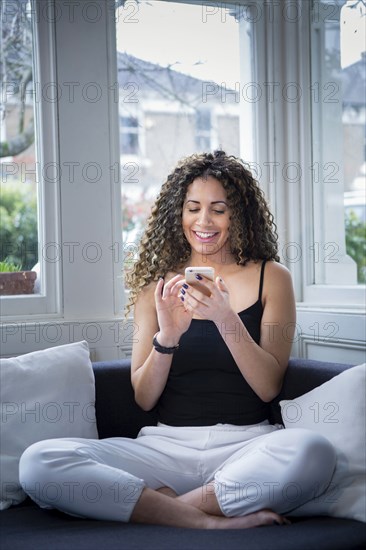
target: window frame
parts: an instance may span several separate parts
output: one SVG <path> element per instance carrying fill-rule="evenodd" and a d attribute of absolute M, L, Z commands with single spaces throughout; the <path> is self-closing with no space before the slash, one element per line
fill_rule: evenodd
<path fill-rule="evenodd" d="M 40 12 L 41 8 L 40 3 L 35 0 L 31 0 L 33 43 L 33 57 L 34 79 L 39 85 L 35 87 L 35 141 L 37 166 L 42 168 L 37 171 L 37 184 L 38 194 L 37 199 L 38 221 L 38 259 L 40 263 L 41 283 L 41 294 L 2 296 L 0 298 L 2 320 L 9 321 L 32 318 L 36 316 L 49 317 L 60 315 L 61 307 L 61 265 L 59 199 L 59 181 L 45 182 L 43 166 L 56 166 L 56 174 L 59 166 L 58 135 L 58 101 L 49 101 L 42 91 L 44 84 L 57 82 L 57 74 L 55 44 L 55 12 L 53 0 L 46 0 L 49 17 L 43 17 Z"/>
<path fill-rule="evenodd" d="M 323 213 L 316 205 L 325 203 L 325 197 L 321 192 L 325 185 L 327 174 L 327 166 L 337 157 L 339 181 L 334 182 L 338 189 L 338 194 L 343 187 L 343 157 L 325 149 L 322 133 L 327 131 L 327 114 L 323 102 L 319 101 L 316 107 L 310 90 L 309 100 L 312 124 L 311 146 L 311 167 L 318 167 L 318 173 L 315 178 L 315 170 L 311 169 L 312 179 L 311 202 L 307 205 L 311 207 L 312 217 L 312 236 L 307 235 L 307 244 L 305 249 L 309 252 L 310 259 L 306 258 L 308 264 L 307 275 L 304 285 L 304 306 L 308 305 L 328 307 L 334 305 L 341 310 L 365 310 L 365 296 L 366 284 L 340 284 L 340 281 L 349 279 L 355 271 L 357 276 L 357 266 L 353 259 L 346 254 L 345 237 L 345 224 L 339 224 L 339 215 L 344 216 L 343 191 L 340 204 L 340 197 L 335 197 L 336 204 L 329 209 L 325 209 L 325 222 L 323 217 Z M 322 90 L 324 70 L 322 61 L 325 57 L 322 54 L 324 41 L 325 21 L 338 21 L 342 6 L 338 3 L 335 14 L 329 18 L 324 13 L 322 18 L 319 8 L 320 2 L 315 0 L 309 3 L 310 14 L 309 45 L 310 50 L 309 63 L 309 84 L 308 89 L 312 90 L 313 84 L 317 82 Z M 326 252 L 332 244 L 332 240 L 338 246 L 341 256 L 339 261 L 326 261 Z M 327 242 L 326 234 L 333 236 L 331 241 Z M 342 117 L 339 124 L 340 132 L 342 129 Z M 318 183 L 323 181 L 323 188 Z M 322 252 L 325 256 L 322 262 Z M 338 102 L 334 108 L 339 107 Z M 330 7 L 334 7 L 330 1 Z"/>
<path fill-rule="evenodd" d="M 261 85 L 262 98 L 254 104 L 253 129 L 256 136 L 253 148 L 254 175 L 257 167 L 262 174 L 261 186 L 264 191 L 277 225 L 279 240 L 279 253 L 281 261 L 291 271 L 297 300 L 297 310 L 313 311 L 330 310 L 358 314 L 365 309 L 365 285 L 316 284 L 314 280 L 315 261 L 313 249 L 318 245 L 314 241 L 313 185 L 309 185 L 313 160 L 312 154 L 311 109 L 311 20 L 321 16 L 317 0 L 309 2 L 294 0 L 287 5 L 297 6 L 298 17 L 291 21 L 283 15 L 283 7 L 274 0 L 271 6 L 271 15 L 260 18 L 253 26 L 253 54 L 254 58 L 253 81 Z M 280 99 L 285 86 L 296 83 L 301 89 L 301 100 L 297 103 Z M 291 162 L 301 169 L 302 176 L 293 184 L 284 180 L 283 171 Z M 269 94 L 271 82 L 279 90 L 276 103 Z M 275 95 L 276 88 L 270 92 Z"/>

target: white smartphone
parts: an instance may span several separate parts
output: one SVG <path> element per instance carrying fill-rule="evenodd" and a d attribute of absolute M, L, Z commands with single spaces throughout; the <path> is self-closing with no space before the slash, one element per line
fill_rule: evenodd
<path fill-rule="evenodd" d="M 214 268 L 212 267 L 187 267 L 185 270 L 185 278 L 187 282 L 187 283 L 191 284 L 195 283 L 197 284 L 199 282 L 196 277 L 197 273 L 204 277 L 208 278 L 209 280 L 214 281 L 215 273 Z"/>

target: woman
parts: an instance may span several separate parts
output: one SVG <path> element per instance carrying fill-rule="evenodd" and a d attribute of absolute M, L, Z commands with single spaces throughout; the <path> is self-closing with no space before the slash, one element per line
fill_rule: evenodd
<path fill-rule="evenodd" d="M 44 496 L 35 499 L 42 507 L 54 506 L 69 513 L 96 518 L 202 528 L 243 528 L 272 523 L 287 524 L 284 514 L 323 492 L 330 481 L 335 463 L 334 450 L 325 438 L 306 430 L 283 430 L 268 423 L 267 404 L 279 393 L 288 362 L 295 323 L 295 305 L 290 273 L 279 262 L 275 224 L 259 188 L 250 173 L 238 159 L 218 151 L 213 154 L 194 155 L 183 160 L 168 177 L 158 197 L 141 244 L 140 256 L 130 277 L 130 306 L 134 304 L 134 319 L 138 329 L 138 340 L 133 346 L 131 377 L 137 403 L 145 410 L 156 408 L 159 425 L 142 428 L 136 440 L 117 438 L 98 441 L 63 439 L 38 443 L 28 448 L 21 459 L 20 476 L 24 488 L 57 480 L 61 487 L 71 480 L 76 487 L 72 498 L 64 490 L 57 504 L 48 502 Z M 187 284 L 184 275 L 185 267 L 214 267 L 216 277 L 213 282 L 198 273 L 197 284 Z M 101 489 L 101 499 L 91 503 L 82 498 L 82 486 L 90 480 L 97 481 Z"/>

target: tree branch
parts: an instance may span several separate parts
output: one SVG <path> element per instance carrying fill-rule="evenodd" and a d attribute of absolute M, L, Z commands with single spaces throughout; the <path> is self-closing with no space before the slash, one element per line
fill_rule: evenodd
<path fill-rule="evenodd" d="M 19 134 L 22 134 L 24 130 L 25 102 L 26 90 L 28 84 L 32 81 L 32 70 L 29 70 L 23 79 L 20 85 L 20 104 L 19 123 L 18 128 Z"/>

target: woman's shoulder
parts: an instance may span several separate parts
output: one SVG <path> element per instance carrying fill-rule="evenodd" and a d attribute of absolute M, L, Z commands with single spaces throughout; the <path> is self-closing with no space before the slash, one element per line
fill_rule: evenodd
<path fill-rule="evenodd" d="M 244 274 L 247 272 L 252 272 L 253 276 L 258 276 L 255 274 L 260 274 L 263 268 L 264 274 L 264 278 L 270 279 L 274 278 L 279 280 L 291 278 L 291 274 L 287 267 L 274 260 L 269 259 L 265 260 L 259 259 L 261 260 L 250 260 L 243 266 L 238 266 L 240 273 Z"/>
<path fill-rule="evenodd" d="M 279 293 L 286 293 L 292 286 L 291 274 L 287 267 L 274 260 L 260 260 L 251 260 L 241 267 L 239 274 L 240 279 L 237 279 L 248 285 L 254 295 L 257 291 L 261 275 L 261 272 L 263 275 L 262 288 L 262 301 L 264 305 L 269 298 Z"/>
<path fill-rule="evenodd" d="M 272 280 L 285 281 L 291 280 L 291 274 L 288 268 L 284 265 L 274 260 L 266 260 L 264 268 L 265 272 L 264 273 L 266 277 Z M 260 265 L 261 266 L 263 262 L 261 262 Z"/>
<path fill-rule="evenodd" d="M 269 270 L 271 274 L 276 275 L 290 275 L 290 272 L 288 268 L 284 265 L 274 260 L 268 259 L 270 260 L 260 260 L 259 265 L 260 269 L 264 261 L 265 263 L 265 268 L 264 268 L 267 273 Z"/>
<path fill-rule="evenodd" d="M 135 312 L 140 309 L 145 310 L 154 306 L 155 302 L 154 294 L 156 289 L 157 281 L 154 280 L 149 283 L 140 289 L 137 296 L 135 306 Z"/>
<path fill-rule="evenodd" d="M 267 260 L 264 267 L 263 290 L 263 297 L 265 302 L 270 296 L 281 295 L 288 293 L 291 289 L 292 292 L 292 278 L 289 269 L 285 266 L 274 260 Z"/>

